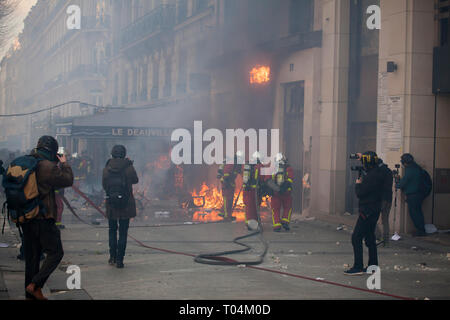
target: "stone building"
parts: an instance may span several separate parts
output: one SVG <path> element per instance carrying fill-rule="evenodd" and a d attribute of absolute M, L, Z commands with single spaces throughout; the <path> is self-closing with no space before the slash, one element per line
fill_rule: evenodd
<path fill-rule="evenodd" d="M 3 62 L 0 74 L 0 111 L 9 113 L 13 103 L 22 106 L 24 111 L 74 100 L 80 100 L 109 108 L 93 115 L 94 109 L 77 104 L 27 119 L 37 136 L 39 126 L 45 132 L 56 132 L 60 141 L 73 151 L 90 150 L 102 165 L 112 145 L 119 142 L 129 145 L 131 154 L 144 164 L 151 157 L 167 153 L 173 145 L 169 138 L 174 128 L 192 129 L 194 120 L 202 120 L 204 128 L 233 129 L 279 129 L 281 150 L 286 154 L 294 168 L 296 176 L 294 210 L 340 223 L 352 223 L 357 215 L 357 200 L 354 194 L 355 172 L 351 171 L 350 153 L 375 150 L 392 169 L 399 161 L 402 153 L 409 151 L 434 179 L 434 192 L 424 203 L 425 221 L 445 229 L 449 228 L 450 109 L 449 84 L 449 1 L 435 0 L 172 0 L 81 1 L 39 1 L 26 20 L 24 32 L 19 41 L 23 47 Z M 413 229 L 402 194 L 398 193 L 397 208 L 392 209 L 391 220 L 397 231 L 409 232 Z M 81 30 L 65 30 L 66 9 L 69 4 L 79 4 L 83 16 Z M 195 167 L 193 176 L 214 180 L 216 167 Z M 20 135 L 14 125 L 2 139 Z M 32 132 L 24 132 L 24 136 L 33 137 Z"/>

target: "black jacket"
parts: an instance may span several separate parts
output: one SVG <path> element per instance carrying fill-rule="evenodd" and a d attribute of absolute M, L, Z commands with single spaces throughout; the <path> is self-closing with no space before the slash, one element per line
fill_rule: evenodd
<path fill-rule="evenodd" d="M 132 162 L 128 159 L 122 158 L 113 158 L 108 160 L 104 169 L 102 179 L 102 184 L 105 191 L 107 188 L 107 181 L 110 175 L 110 172 L 116 172 L 124 170 L 126 178 L 130 196 L 127 206 L 123 209 L 114 208 L 110 206 L 108 202 L 106 202 L 106 212 L 108 219 L 123 219 L 132 218 L 136 216 L 136 209 L 135 200 L 133 196 L 133 192 L 132 185 L 138 183 L 139 181 L 138 177 Z"/>
<path fill-rule="evenodd" d="M 391 203 L 392 201 L 392 193 L 393 179 L 393 175 L 392 170 L 390 170 L 388 166 L 381 161 L 380 162 L 378 166 L 379 166 L 380 171 L 383 176 L 383 185 L 382 200 Z"/>
<path fill-rule="evenodd" d="M 381 208 L 381 203 L 383 192 L 384 175 L 380 167 L 377 166 L 368 170 L 362 179 L 362 183 L 356 184 L 355 188 L 356 194 L 359 200 L 359 204 L 360 212 L 364 207 Z"/>

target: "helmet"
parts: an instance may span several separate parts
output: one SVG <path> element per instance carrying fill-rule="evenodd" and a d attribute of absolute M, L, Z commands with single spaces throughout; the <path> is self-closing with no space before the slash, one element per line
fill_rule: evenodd
<path fill-rule="evenodd" d="M 412 155 L 408 153 L 406 153 L 401 156 L 401 162 L 404 166 L 406 163 L 406 165 L 410 164 L 414 162 L 414 159 Z"/>
<path fill-rule="evenodd" d="M 278 162 L 282 160 L 283 160 L 284 157 L 282 153 L 278 153 L 275 157 L 275 161 Z"/>
<path fill-rule="evenodd" d="M 244 153 L 240 150 L 238 150 L 235 155 L 235 164 L 240 164 L 244 163 Z"/>
<path fill-rule="evenodd" d="M 48 151 L 53 156 L 55 156 L 57 153 L 59 146 L 57 140 L 51 136 L 43 136 L 39 138 L 36 148 Z"/>
<path fill-rule="evenodd" d="M 255 151 L 252 156 L 252 160 L 259 160 L 261 157 L 260 153 L 258 152 L 260 151 Z"/>
<path fill-rule="evenodd" d="M 125 158 L 126 154 L 126 148 L 122 145 L 115 145 L 112 149 L 111 154 L 113 158 Z"/>
<path fill-rule="evenodd" d="M 378 163 L 378 157 L 376 153 L 372 151 L 368 151 L 364 153 L 363 153 L 361 157 L 361 161 L 364 167 L 366 168 L 370 168 L 376 166 Z"/>

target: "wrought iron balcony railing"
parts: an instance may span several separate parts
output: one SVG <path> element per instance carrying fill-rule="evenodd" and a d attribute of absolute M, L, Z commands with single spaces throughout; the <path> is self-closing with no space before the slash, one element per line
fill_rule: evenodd
<path fill-rule="evenodd" d="M 176 22 L 176 10 L 175 6 L 171 5 L 161 5 L 147 14 L 141 17 L 125 28 L 121 33 L 121 48 L 124 48 L 146 37 L 159 31 L 167 30 L 173 28 Z"/>

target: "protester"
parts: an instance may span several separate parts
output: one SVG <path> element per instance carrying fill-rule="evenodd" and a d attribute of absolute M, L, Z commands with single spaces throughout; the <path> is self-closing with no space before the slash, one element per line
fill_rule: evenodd
<path fill-rule="evenodd" d="M 57 217 L 55 197 L 55 189 L 69 187 L 73 184 L 73 176 L 71 168 L 67 163 L 64 155 L 61 156 L 57 155 L 58 143 L 52 136 L 42 136 L 39 140 L 36 148 L 32 151 L 31 155 L 40 160 L 36 172 L 36 177 L 39 194 L 39 199 L 42 205 L 38 216 L 35 218 L 21 225 L 23 231 L 24 241 L 25 267 L 25 283 L 26 297 L 30 299 L 46 300 L 41 290 L 47 280 L 61 261 L 64 254 L 60 234 L 60 230 L 56 227 L 55 222 Z M 40 260 L 41 252 L 43 252 L 47 255 L 40 269 Z"/>
<path fill-rule="evenodd" d="M 406 196 L 406 203 L 407 201 L 410 216 L 417 231 L 416 230 L 415 236 L 426 236 L 424 217 L 422 209 L 422 204 L 426 195 L 421 192 L 422 173 L 423 169 L 415 162 L 413 156 L 407 153 L 401 156 L 401 162 L 405 169 L 405 174 L 396 185 L 396 189 L 401 189 Z"/>
<path fill-rule="evenodd" d="M 105 191 L 107 199 L 106 204 L 107 216 L 109 224 L 109 241 L 110 253 L 109 264 L 112 265 L 116 264 L 117 268 L 124 268 L 123 262 L 126 249 L 128 228 L 130 219 L 136 216 L 136 207 L 135 200 L 133 196 L 133 192 L 132 185 L 139 182 L 133 163 L 130 159 L 126 158 L 126 148 L 122 145 L 115 145 L 112 149 L 111 153 L 112 159 L 108 160 L 103 171 L 102 184 Z M 119 231 L 119 237 L 117 240 L 117 231 Z"/>

